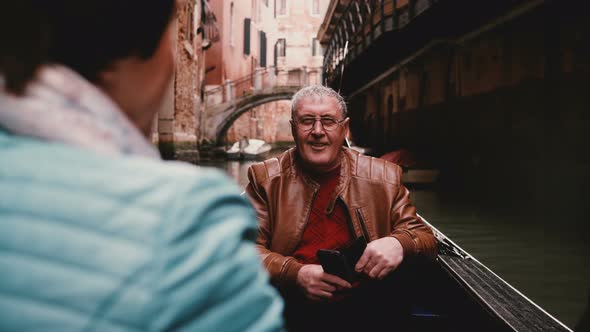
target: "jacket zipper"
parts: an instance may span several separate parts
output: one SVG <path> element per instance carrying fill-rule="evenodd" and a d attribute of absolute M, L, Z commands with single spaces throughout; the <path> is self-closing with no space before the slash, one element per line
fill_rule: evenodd
<path fill-rule="evenodd" d="M 360 225 L 364 235 L 367 242 L 370 242 L 369 234 L 361 214 L 360 209 L 361 208 L 358 208 L 354 211 L 356 211 L 357 217 L 359 221 Z"/>
<path fill-rule="evenodd" d="M 337 199 L 337 203 L 342 204 L 343 207 L 346 212 L 346 220 L 348 227 L 349 233 L 352 237 L 353 239 L 356 238 L 356 234 L 354 230 L 354 226 L 353 223 L 352 218 L 348 209 L 348 208 L 344 202 L 339 196 Z"/>

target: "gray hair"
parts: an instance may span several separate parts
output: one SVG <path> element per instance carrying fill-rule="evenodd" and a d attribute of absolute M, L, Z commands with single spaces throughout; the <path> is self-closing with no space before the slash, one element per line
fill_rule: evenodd
<path fill-rule="evenodd" d="M 293 119 L 299 103 L 303 99 L 309 97 L 318 97 L 320 98 L 325 96 L 335 98 L 338 104 L 344 118 L 346 118 L 347 114 L 347 107 L 345 102 L 342 96 L 338 93 L 332 89 L 328 87 L 320 85 L 313 85 L 302 88 L 292 97 L 291 104 L 291 115 Z"/>

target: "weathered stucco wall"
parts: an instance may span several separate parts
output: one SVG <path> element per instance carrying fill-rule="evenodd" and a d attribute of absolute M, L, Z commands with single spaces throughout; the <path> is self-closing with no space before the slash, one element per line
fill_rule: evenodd
<path fill-rule="evenodd" d="M 245 136 L 245 137 L 261 139 L 269 143 L 288 142 L 293 141 L 289 120 L 291 114 L 289 101 L 278 101 L 265 104 L 255 108 L 239 117 L 228 131 L 226 142 L 234 142 Z"/>

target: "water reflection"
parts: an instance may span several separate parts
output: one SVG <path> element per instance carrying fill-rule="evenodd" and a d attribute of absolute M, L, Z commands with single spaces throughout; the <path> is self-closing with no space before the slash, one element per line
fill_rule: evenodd
<path fill-rule="evenodd" d="M 582 235 L 576 225 L 565 220 L 556 221 L 551 224 L 545 224 L 519 212 L 513 211 L 499 212 L 458 201 L 445 200 L 445 193 L 425 190 L 412 190 L 412 199 L 422 215 L 459 245 L 534 302 L 567 325 L 573 328 L 581 319 L 584 311 L 587 307 L 590 294 L 590 267 L 588 260 L 588 250 Z"/>
<path fill-rule="evenodd" d="M 200 166 L 209 166 L 219 168 L 225 170 L 229 176 L 233 178 L 239 184 L 241 188 L 245 188 L 248 182 L 247 173 L 248 168 L 253 164 L 262 160 L 243 160 L 239 161 L 231 160 L 209 160 L 200 162 Z M 268 158 L 278 155 L 284 151 L 281 150 L 273 150 Z"/>
<path fill-rule="evenodd" d="M 261 161 L 265 159 L 275 157 L 282 153 L 287 149 L 274 149 L 270 151 L 266 158 L 258 158 L 255 160 L 228 160 L 224 159 L 204 160 L 199 163 L 200 166 L 207 166 L 219 168 L 225 170 L 229 176 L 233 178 L 240 186 L 241 188 L 245 188 L 248 182 L 247 173 L 248 168 L 253 164 Z"/>

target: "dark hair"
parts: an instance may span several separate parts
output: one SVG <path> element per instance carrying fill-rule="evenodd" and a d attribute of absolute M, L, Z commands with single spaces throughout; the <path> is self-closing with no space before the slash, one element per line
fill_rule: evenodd
<path fill-rule="evenodd" d="M 172 17 L 175 0 L 5 0 L 0 2 L 0 75 L 3 76 L 5 89 L 14 93 L 21 93 L 29 82 L 33 79 L 38 68 L 44 64 L 62 64 L 76 71 L 90 81 L 96 82 L 99 73 L 115 61 L 133 55 L 146 59 L 153 55 L 167 25 Z"/>

